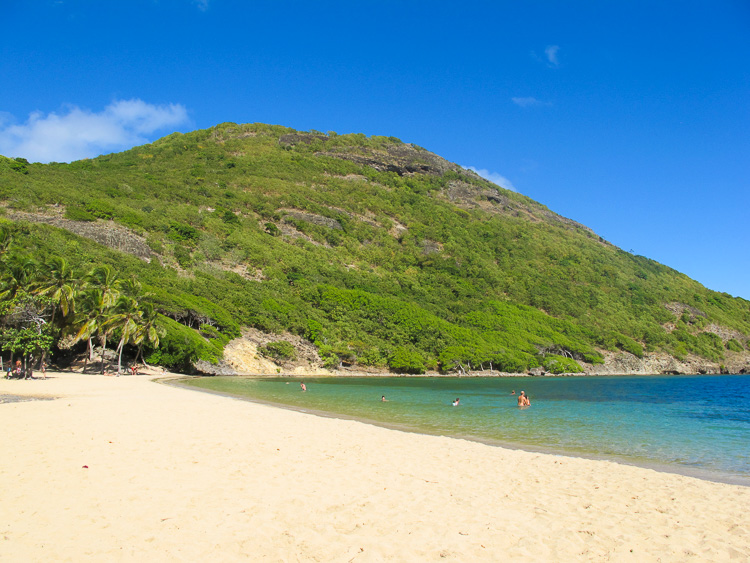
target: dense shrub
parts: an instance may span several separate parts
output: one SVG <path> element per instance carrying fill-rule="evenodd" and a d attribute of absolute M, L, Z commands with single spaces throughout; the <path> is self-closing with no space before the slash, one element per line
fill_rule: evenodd
<path fill-rule="evenodd" d="M 282 340 L 268 343 L 267 345 L 259 347 L 258 350 L 263 356 L 272 358 L 276 360 L 296 360 L 296 349 L 290 342 Z"/>
<path fill-rule="evenodd" d="M 65 218 L 76 221 L 84 221 L 91 222 L 96 220 L 96 217 L 90 212 L 75 206 L 68 206 L 65 211 Z"/>
<path fill-rule="evenodd" d="M 146 362 L 160 365 L 188 373 L 193 371 L 193 364 L 198 360 L 203 360 L 215 364 L 222 358 L 222 349 L 214 345 L 203 338 L 195 331 L 169 318 L 160 317 L 159 324 L 165 331 L 165 336 L 161 338 L 159 348 L 149 354 L 146 358 Z"/>

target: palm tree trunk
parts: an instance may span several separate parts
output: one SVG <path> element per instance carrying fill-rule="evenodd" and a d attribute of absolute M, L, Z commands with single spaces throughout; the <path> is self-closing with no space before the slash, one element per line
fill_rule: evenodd
<path fill-rule="evenodd" d="M 142 343 L 140 346 L 139 344 L 139 349 L 137 354 L 136 357 L 136 363 L 138 363 L 138 359 L 140 356 L 140 361 L 144 366 L 149 367 L 153 367 L 145 361 L 145 357 L 143 354 L 143 348 Z"/>
<path fill-rule="evenodd" d="M 43 375 L 43 378 L 46 379 L 46 372 L 43 368 L 46 356 L 46 350 L 43 350 L 42 352 L 40 361 L 39 366 L 39 371 L 42 371 Z"/>
<path fill-rule="evenodd" d="M 118 377 L 121 371 L 121 361 L 122 353 L 124 346 L 124 337 L 120 342 L 118 346 L 118 369 L 117 373 Z"/>
<path fill-rule="evenodd" d="M 106 348 L 106 335 L 102 340 L 102 349 L 100 362 L 101 366 L 101 374 L 104 374 L 105 369 L 104 364 L 104 359 Z"/>

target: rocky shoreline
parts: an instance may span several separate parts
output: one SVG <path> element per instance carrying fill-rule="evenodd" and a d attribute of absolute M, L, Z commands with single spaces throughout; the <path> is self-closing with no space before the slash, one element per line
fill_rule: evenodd
<path fill-rule="evenodd" d="M 460 377 L 572 376 L 647 375 L 745 374 L 750 373 L 750 353 L 734 353 L 722 363 L 715 362 L 696 356 L 689 356 L 682 361 L 663 353 L 647 353 L 641 358 L 627 352 L 602 351 L 605 363 L 596 365 L 583 364 L 584 373 L 551 374 L 539 368 L 521 373 L 500 372 L 496 370 L 477 370 L 461 373 Z M 363 369 L 359 367 L 341 367 L 335 370 L 325 369 L 321 364 L 313 346 L 308 344 L 301 352 L 299 360 L 277 363 L 259 354 L 258 349 L 267 340 L 277 339 L 278 335 L 270 336 L 254 330 L 231 342 L 225 347 L 225 358 L 216 365 L 205 362 L 197 362 L 195 367 L 198 372 L 207 375 L 244 375 L 280 377 L 324 376 L 349 377 L 415 375 L 411 374 L 398 374 L 382 369 Z M 421 376 L 438 377 L 459 377 L 456 373 L 427 372 Z M 303 340 L 292 335 L 283 335 L 285 339 L 294 341 L 294 345 L 298 348 L 304 344 Z"/>

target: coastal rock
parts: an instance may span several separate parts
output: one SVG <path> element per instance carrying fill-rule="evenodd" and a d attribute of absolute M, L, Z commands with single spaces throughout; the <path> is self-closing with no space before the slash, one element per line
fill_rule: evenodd
<path fill-rule="evenodd" d="M 722 363 L 714 362 L 691 354 L 683 360 L 679 360 L 664 353 L 647 353 L 641 359 L 627 352 L 615 352 L 603 351 L 605 362 L 596 366 L 584 365 L 586 375 L 631 375 L 702 374 L 718 374 L 725 373 L 738 374 L 750 372 L 750 356 L 746 353 L 734 355 Z"/>
<path fill-rule="evenodd" d="M 277 335 L 264 333 L 255 329 L 249 329 L 244 331 L 242 336 L 231 341 L 225 346 L 223 359 L 216 365 L 205 362 L 197 362 L 194 367 L 203 373 L 213 375 L 265 375 L 269 376 L 288 375 L 331 375 L 330 371 L 321 367 L 321 361 L 317 353 L 317 349 L 312 344 L 298 336 L 290 334 Z M 288 361 L 278 362 L 263 356 L 259 351 L 260 347 L 281 340 L 288 342 L 294 346 L 297 358 Z"/>
<path fill-rule="evenodd" d="M 199 373 L 204 375 L 223 376 L 233 376 L 238 374 L 232 365 L 221 359 L 218 364 L 211 364 L 210 362 L 203 360 L 198 360 L 193 365 L 194 369 Z"/>

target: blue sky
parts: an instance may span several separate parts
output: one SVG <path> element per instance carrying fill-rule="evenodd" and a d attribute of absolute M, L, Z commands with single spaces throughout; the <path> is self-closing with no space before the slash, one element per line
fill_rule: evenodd
<path fill-rule="evenodd" d="M 38 161 L 66 161 L 121 150 L 179 130 L 184 132 L 229 121 L 283 124 L 297 129 L 390 135 L 424 147 L 546 205 L 554 211 L 582 223 L 621 248 L 665 263 L 713 289 L 750 299 L 750 3 L 744 0 L 513 2 L 374 0 L 325 1 L 151 0 L 5 0 L 0 45 L 0 154 Z"/>

